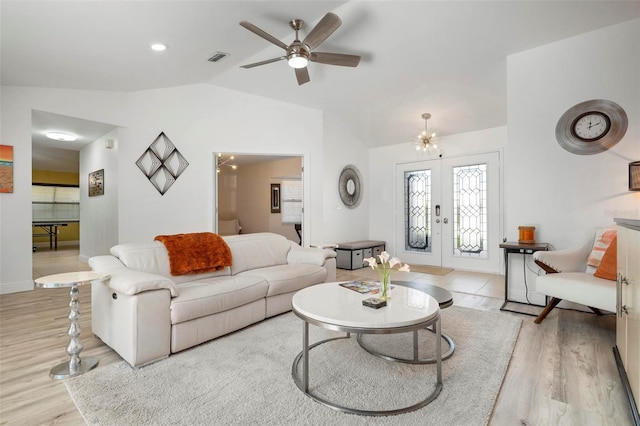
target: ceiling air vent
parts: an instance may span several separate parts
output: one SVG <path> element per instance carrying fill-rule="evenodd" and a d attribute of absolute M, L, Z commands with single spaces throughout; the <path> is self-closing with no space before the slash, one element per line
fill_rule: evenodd
<path fill-rule="evenodd" d="M 228 53 L 220 52 L 216 52 L 207 60 L 210 62 L 218 62 L 229 55 Z"/>

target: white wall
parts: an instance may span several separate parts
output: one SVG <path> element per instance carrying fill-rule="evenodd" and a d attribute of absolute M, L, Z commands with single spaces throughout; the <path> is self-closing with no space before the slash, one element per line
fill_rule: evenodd
<path fill-rule="evenodd" d="M 126 112 L 122 107 L 126 101 L 126 95 L 121 93 L 14 87 L 0 86 L 0 120 L 2 124 L 0 135 L 3 144 L 14 146 L 14 193 L 0 195 L 0 293 L 4 293 L 29 290 L 33 288 L 32 274 L 31 181 L 31 120 L 32 110 L 39 110 L 117 125 L 125 124 L 128 120 Z"/>
<path fill-rule="evenodd" d="M 629 162 L 640 159 L 640 33 L 640 20 L 634 20 L 510 56 L 508 60 L 508 140 L 505 163 L 506 235 L 510 241 L 518 240 L 518 225 L 536 225 L 536 241 L 550 243 L 557 249 L 580 246 L 592 237 L 595 227 L 613 224 L 613 217 L 640 217 L 640 194 L 628 192 L 627 170 Z M 594 155 L 575 155 L 561 148 L 555 139 L 555 126 L 561 115 L 573 105 L 591 99 L 605 99 L 613 101 L 623 107 L 629 118 L 628 130 L 623 140 L 608 151 Z M 518 255 L 510 264 L 515 272 L 512 282 L 515 300 L 524 300 L 524 289 L 521 260 Z"/>
<path fill-rule="evenodd" d="M 118 243 L 118 130 L 116 129 L 85 147 L 80 152 L 80 259 L 86 262 L 91 256 L 109 254 L 109 249 Z M 102 169 L 104 170 L 104 195 L 88 197 L 88 174 Z M 109 149 L 105 147 L 106 140 L 112 140 L 114 144 L 113 148 Z"/>
<path fill-rule="evenodd" d="M 130 114 L 135 118 L 129 128 L 122 130 L 119 158 L 120 194 L 119 239 L 121 243 L 150 240 L 159 234 L 210 231 L 214 229 L 213 224 L 215 153 L 220 152 L 305 156 L 305 168 L 308 172 L 305 176 L 305 205 L 322 202 L 321 189 L 323 169 L 322 158 L 322 115 L 320 111 L 207 85 L 195 85 L 172 88 L 137 92 L 131 95 Z M 189 166 L 165 194 L 161 196 L 134 163 L 162 130 L 168 136 L 188 162 Z M 309 232 L 314 233 L 314 222 L 312 217 L 309 222 Z"/>
<path fill-rule="evenodd" d="M 322 213 L 322 232 L 313 241 L 305 240 L 312 244 L 327 243 L 336 243 L 369 239 L 369 214 L 372 207 L 371 200 L 369 195 L 370 179 L 369 165 L 367 161 L 368 149 L 366 142 L 356 135 L 345 121 L 335 115 L 324 113 L 324 148 L 325 166 L 323 188 L 324 202 L 319 206 Z M 346 208 L 339 197 L 338 186 L 339 177 L 343 168 L 348 164 L 356 165 L 362 176 L 362 198 L 358 207 L 352 209 Z"/>
<path fill-rule="evenodd" d="M 415 150 L 415 145 L 409 142 L 396 145 L 381 147 L 370 150 L 369 155 L 369 169 L 376 172 L 371 172 L 367 192 L 370 201 L 370 216 L 369 235 L 371 239 L 382 240 L 386 242 L 387 251 L 393 255 L 397 255 L 395 228 L 396 216 L 402 211 L 395 204 L 395 194 L 396 188 L 394 184 L 397 180 L 394 175 L 396 164 L 400 164 L 428 160 L 433 160 L 437 161 L 437 157 L 430 157 Z M 490 152 L 500 152 L 506 144 L 507 132 L 505 126 L 473 132 L 441 137 L 434 139 L 443 149 L 443 158 L 453 157 Z"/>

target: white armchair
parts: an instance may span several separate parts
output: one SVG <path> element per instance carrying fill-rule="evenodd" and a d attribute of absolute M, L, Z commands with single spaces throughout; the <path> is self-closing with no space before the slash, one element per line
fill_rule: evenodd
<path fill-rule="evenodd" d="M 616 281 L 600 278 L 593 275 L 595 268 L 587 267 L 587 261 L 592 249 L 592 245 L 586 245 L 583 247 L 574 249 L 555 251 L 539 251 L 534 253 L 533 257 L 535 261 L 547 274 L 536 278 L 536 291 L 550 297 L 547 305 L 534 322 L 538 324 L 563 300 L 586 305 L 597 314 L 602 315 L 601 310 L 616 312 Z"/>

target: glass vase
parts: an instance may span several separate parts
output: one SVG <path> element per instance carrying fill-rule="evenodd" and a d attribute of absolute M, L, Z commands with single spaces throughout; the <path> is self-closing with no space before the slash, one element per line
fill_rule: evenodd
<path fill-rule="evenodd" d="M 389 299 L 390 281 L 390 274 L 386 273 L 382 273 L 384 274 L 380 274 L 380 282 L 381 286 L 380 293 L 381 291 L 380 299 L 387 300 Z"/>

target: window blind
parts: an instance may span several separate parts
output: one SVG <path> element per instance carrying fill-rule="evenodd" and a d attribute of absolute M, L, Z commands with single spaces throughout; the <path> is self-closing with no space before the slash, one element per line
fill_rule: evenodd
<path fill-rule="evenodd" d="M 303 188 L 301 180 L 283 180 L 281 183 L 281 220 L 282 224 L 298 224 L 302 223 L 303 203 Z"/>

